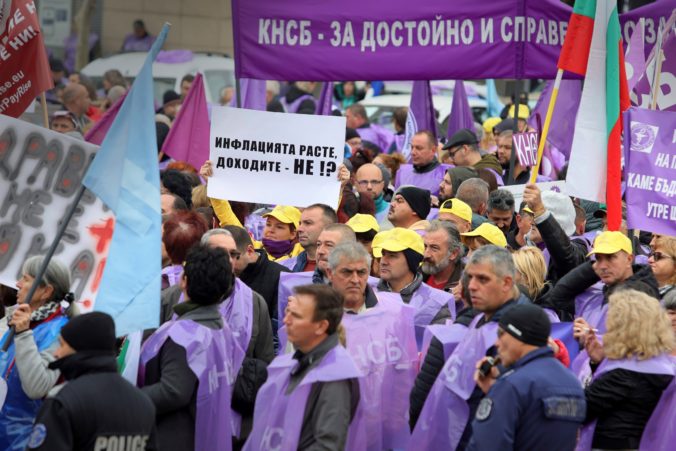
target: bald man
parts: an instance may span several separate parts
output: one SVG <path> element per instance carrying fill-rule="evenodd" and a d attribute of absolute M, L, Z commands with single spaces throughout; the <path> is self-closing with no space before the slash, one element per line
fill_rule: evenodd
<path fill-rule="evenodd" d="M 101 118 L 102 114 L 99 109 L 91 105 L 91 101 L 87 89 L 82 85 L 78 83 L 71 83 L 64 88 L 63 97 L 63 105 L 74 117 L 80 129 L 84 133 L 97 121 Z"/>

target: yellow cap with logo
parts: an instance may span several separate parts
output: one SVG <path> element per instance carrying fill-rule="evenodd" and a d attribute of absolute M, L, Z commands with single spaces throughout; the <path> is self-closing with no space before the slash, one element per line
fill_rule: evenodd
<path fill-rule="evenodd" d="M 374 239 L 372 246 L 374 250 L 374 255 L 379 259 L 382 255 L 382 250 L 393 252 L 399 252 L 410 249 L 422 255 L 424 254 L 424 243 L 422 238 L 419 234 L 412 230 L 403 228 L 395 228 L 388 231 L 379 233 Z"/>
<path fill-rule="evenodd" d="M 301 212 L 296 207 L 288 206 L 276 205 L 273 210 L 268 213 L 264 214 L 263 217 L 271 216 L 275 218 L 281 222 L 287 224 L 292 224 L 296 228 L 298 228 L 300 221 L 301 216 Z"/>
<path fill-rule="evenodd" d="M 520 103 L 517 117 L 520 119 L 527 120 L 530 114 L 530 111 L 527 105 L 521 104 Z M 512 105 L 509 110 L 508 115 L 509 119 L 514 117 L 515 105 Z"/>
<path fill-rule="evenodd" d="M 507 247 L 507 242 L 505 236 L 501 230 L 496 226 L 492 224 L 488 223 L 483 223 L 474 230 L 470 232 L 462 233 L 461 236 L 466 237 L 482 237 L 490 243 L 500 247 Z"/>
<path fill-rule="evenodd" d="M 482 125 L 484 130 L 486 134 L 492 134 L 493 132 L 493 128 L 503 120 L 499 117 L 490 117 L 484 121 Z"/>
<path fill-rule="evenodd" d="M 621 232 L 617 231 L 604 231 L 596 237 L 592 251 L 587 255 L 598 254 L 613 254 L 623 250 L 628 254 L 633 255 L 633 249 L 631 240 Z"/>
<path fill-rule="evenodd" d="M 458 199 L 455 198 L 446 200 L 442 203 L 439 210 L 439 214 L 445 213 L 449 213 L 453 214 L 466 221 L 471 222 L 472 220 L 472 210 L 470 206 L 466 203 Z"/>
<path fill-rule="evenodd" d="M 362 233 L 367 232 L 372 230 L 376 232 L 380 232 L 380 228 L 376 219 L 373 215 L 365 214 L 357 214 L 350 218 L 346 224 L 356 233 Z"/>

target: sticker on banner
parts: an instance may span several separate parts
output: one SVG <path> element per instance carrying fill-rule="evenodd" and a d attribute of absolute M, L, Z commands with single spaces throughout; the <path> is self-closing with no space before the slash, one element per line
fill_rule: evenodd
<path fill-rule="evenodd" d="M 639 122 L 633 121 L 631 123 L 631 151 L 641 152 L 650 154 L 656 139 L 656 137 L 659 131 L 659 127 Z"/>

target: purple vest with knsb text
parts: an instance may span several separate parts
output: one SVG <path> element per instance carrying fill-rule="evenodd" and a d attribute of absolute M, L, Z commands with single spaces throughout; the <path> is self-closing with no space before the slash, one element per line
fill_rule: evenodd
<path fill-rule="evenodd" d="M 584 318 L 591 327 L 597 329 L 601 335 L 606 332 L 606 319 L 608 304 L 603 304 L 604 296 L 601 288 L 603 285 L 599 282 L 575 298 L 575 316 Z M 586 350 L 582 349 L 575 359 L 571 359 L 571 369 L 582 383 L 589 382 L 591 375 L 591 369 L 589 365 L 589 356 Z M 602 336 L 598 338 L 602 341 Z"/>
<path fill-rule="evenodd" d="M 417 372 L 417 353 L 414 326 L 414 309 L 404 304 L 398 295 L 390 293 L 378 293 L 378 304 L 365 312 L 356 315 L 344 313 L 342 323 L 346 332 L 347 348 L 355 363 L 364 375 L 361 386 L 361 400 L 364 407 L 365 423 L 368 436 L 366 449 L 376 451 L 387 449 L 402 449 L 407 446 L 410 436 L 408 423 L 409 397 Z"/>
<path fill-rule="evenodd" d="M 145 377 L 145 365 L 160 352 L 161 348 L 168 338 L 185 349 L 188 365 L 198 380 L 196 404 L 195 437 L 195 450 L 209 450 L 218 451 L 231 449 L 233 435 L 231 413 L 231 393 L 237 373 L 237 361 L 241 362 L 244 351 L 240 348 L 226 323 L 222 329 L 211 329 L 190 320 L 171 320 L 161 326 L 145 343 L 141 352 L 141 366 L 139 372 L 139 379 L 142 387 Z"/>
<path fill-rule="evenodd" d="M 412 185 L 420 188 L 429 190 L 431 194 L 436 196 L 439 192 L 439 186 L 444 177 L 445 172 L 453 165 L 441 164 L 431 171 L 421 174 L 415 172 L 412 164 L 402 164 L 397 173 L 395 183 L 395 190 L 404 185 Z"/>
<path fill-rule="evenodd" d="M 432 388 L 424 405 L 410 441 L 409 450 L 453 450 L 457 447 L 469 419 L 469 408 L 467 401 L 475 388 L 474 375 L 476 362 L 485 356 L 486 351 L 494 344 L 497 338 L 497 322 L 490 322 L 477 329 L 476 324 L 484 315 L 478 315 L 471 323 L 465 335 L 446 362 Z"/>
<path fill-rule="evenodd" d="M 598 368 L 594 375 L 592 380 L 595 380 L 602 375 L 612 370 L 619 369 L 623 369 L 646 374 L 653 374 L 674 375 L 674 358 L 665 354 L 664 354 L 645 360 L 629 359 L 605 359 Z M 651 436 L 644 442 L 643 437 L 641 443 L 641 449 L 652 450 L 650 451 L 672 449 L 674 442 L 667 442 L 660 435 L 670 436 L 674 438 L 673 410 L 668 414 L 663 417 L 655 418 L 656 407 L 644 431 L 651 427 Z M 590 451 L 595 430 L 596 420 L 582 428 L 576 449 L 578 451 Z M 673 390 L 674 380 L 663 394 L 671 395 L 671 402 L 673 407 Z M 646 449 L 645 445 L 656 445 L 658 441 L 664 444 L 669 443 L 666 448 L 650 446 Z M 656 427 L 661 422 L 663 427 L 657 436 L 653 435 Z M 658 406 L 663 408 L 668 406 L 658 404 Z M 671 421 L 668 419 L 671 415 Z"/>
<path fill-rule="evenodd" d="M 255 406 L 253 429 L 243 449 L 247 451 L 271 450 L 280 451 L 297 451 L 302 428 L 302 424 L 308 397 L 313 384 L 317 382 L 329 382 L 362 377 L 362 375 L 348 353 L 342 346 L 338 345 L 327 353 L 318 365 L 306 374 L 301 382 L 290 394 L 286 394 L 291 374 L 298 362 L 289 354 L 278 357 L 272 361 L 268 367 L 268 378 L 258 393 Z M 345 450 L 365 450 L 366 440 L 362 409 L 363 398 L 350 425 Z"/>

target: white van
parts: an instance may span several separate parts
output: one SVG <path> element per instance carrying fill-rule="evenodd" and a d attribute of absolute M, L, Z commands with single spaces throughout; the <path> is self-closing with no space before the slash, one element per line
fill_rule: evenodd
<path fill-rule="evenodd" d="M 218 103 L 222 88 L 235 85 L 234 68 L 234 59 L 222 55 L 207 53 L 195 53 L 184 50 L 173 50 L 160 53 L 153 65 L 154 93 L 154 98 L 157 105 L 161 105 L 164 92 L 171 89 L 180 94 L 180 82 L 184 75 L 202 72 L 205 82 L 207 101 L 213 103 Z M 147 56 L 147 52 L 129 52 L 98 59 L 93 61 L 83 68 L 81 72 L 92 80 L 98 88 L 102 88 L 102 79 L 105 72 L 112 69 L 117 69 L 131 83 L 139 72 Z"/>

